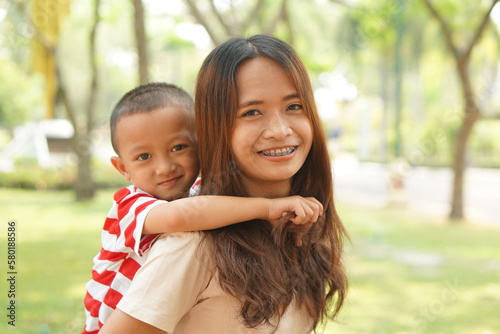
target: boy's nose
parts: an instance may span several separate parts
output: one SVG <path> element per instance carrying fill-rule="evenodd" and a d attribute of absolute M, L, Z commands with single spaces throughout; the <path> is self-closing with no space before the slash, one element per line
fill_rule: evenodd
<path fill-rule="evenodd" d="M 158 162 L 156 166 L 156 173 L 159 175 L 166 175 L 171 173 L 172 172 L 176 169 L 176 165 L 174 162 L 167 158 L 164 158 L 159 161 Z"/>

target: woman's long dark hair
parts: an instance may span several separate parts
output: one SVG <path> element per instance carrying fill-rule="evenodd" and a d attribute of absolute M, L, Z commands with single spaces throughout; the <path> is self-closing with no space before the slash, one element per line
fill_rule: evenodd
<path fill-rule="evenodd" d="M 347 288 L 347 280 L 342 262 L 343 242 L 346 237 L 346 232 L 339 218 L 334 205 L 331 167 L 324 134 L 314 101 L 312 87 L 305 67 L 293 49 L 283 41 L 269 36 L 257 35 L 247 39 L 233 38 L 215 48 L 205 60 L 198 75 L 196 87 L 195 106 L 202 180 L 201 195 L 216 194 L 239 196 L 248 196 L 230 147 L 233 126 L 238 103 L 236 76 L 239 67 L 244 61 L 258 57 L 269 57 L 283 68 L 296 88 L 313 129 L 313 143 L 305 163 L 293 178 L 291 194 L 315 197 L 324 205 L 324 214 L 303 238 L 303 247 L 296 247 L 292 235 L 284 228 L 273 232 L 271 224 L 264 221 L 245 222 L 214 230 L 205 232 L 204 241 L 212 253 L 222 289 L 239 300 L 242 304 L 240 313 L 246 327 L 256 327 L 262 324 L 277 326 L 280 318 L 292 302 L 309 314 L 313 321 L 312 328 L 326 318 L 335 318 L 344 301 Z"/>

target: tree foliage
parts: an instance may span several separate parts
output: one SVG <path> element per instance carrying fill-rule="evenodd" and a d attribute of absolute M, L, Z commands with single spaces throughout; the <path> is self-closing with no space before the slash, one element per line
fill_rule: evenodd
<path fill-rule="evenodd" d="M 4 60 L 0 59 L 0 126 L 6 129 L 11 129 L 22 124 L 27 121 L 35 119 L 41 119 L 46 111 L 40 107 L 39 102 L 42 98 L 44 92 L 41 88 L 41 84 L 37 78 L 30 76 L 15 63 L 9 60 Z"/>
<path fill-rule="evenodd" d="M 33 0 L 31 4 L 31 17 L 29 19 L 35 33 L 32 40 L 33 69 L 42 74 L 45 82 L 45 98 L 46 118 L 55 118 L 55 111 L 56 97 L 58 86 L 55 53 L 52 49 L 57 45 L 63 20 L 69 13 L 70 0 L 57 1 Z M 17 4 L 24 10 L 22 3 Z"/>
<path fill-rule="evenodd" d="M 70 104 L 56 104 L 55 117 L 73 118 L 78 129 L 106 128 L 111 108 L 124 92 L 134 87 L 140 81 L 166 81 L 175 83 L 191 92 L 198 68 L 205 56 L 214 45 L 234 35 L 246 36 L 258 33 L 272 34 L 293 44 L 307 65 L 315 88 L 325 86 L 324 77 L 339 73 L 357 89 L 357 99 L 332 102 L 330 107 L 337 115 L 333 126 L 343 126 L 343 147 L 352 151 L 367 151 L 366 158 L 385 162 L 398 155 L 405 157 L 414 165 L 425 164 L 452 166 L 455 143 L 464 126 L 464 107 L 474 106 L 491 121 L 480 125 L 490 135 L 499 125 L 493 120 L 500 117 L 500 101 L 497 87 L 500 38 L 497 29 L 484 18 L 493 1 L 416 0 L 363 0 L 355 1 L 333 0 L 248 0 L 182 0 L 165 2 L 160 0 L 101 1 L 99 31 L 94 41 L 94 57 L 89 52 L 92 43 L 90 37 L 94 16 L 91 1 L 74 0 L 57 39 L 57 63 L 64 86 L 58 97 L 65 97 Z M 4 33 L 0 39 L 0 118 L 3 127 L 11 127 L 43 111 L 40 81 L 31 72 L 30 39 L 42 36 L 33 26 L 33 21 L 15 7 L 27 1 L 0 1 L 0 8 L 5 7 L 6 18 L 0 24 Z M 468 162 L 475 163 L 479 150 L 483 161 L 492 161 L 486 157 L 498 147 L 492 137 L 470 128 L 466 137 L 474 141 L 469 147 Z M 464 99 L 463 73 L 467 73 L 473 99 Z M 94 79 L 102 82 L 95 94 L 91 95 Z M 425 4 L 431 4 L 440 15 L 441 22 Z M 67 5 L 68 0 L 41 1 L 45 7 L 53 1 Z M 78 141 L 93 140 L 90 131 Z M 333 87 L 330 93 L 335 94 L 343 87 Z M 477 33 L 483 21 L 486 25 L 481 34 Z M 467 65 L 462 73 L 457 70 L 462 63 Z M 443 21 L 452 37 L 446 37 Z M 457 54 L 468 61 L 457 61 Z M 368 137 L 367 143 L 361 141 L 359 137 Z M 22 89 L 23 95 L 15 94 Z"/>

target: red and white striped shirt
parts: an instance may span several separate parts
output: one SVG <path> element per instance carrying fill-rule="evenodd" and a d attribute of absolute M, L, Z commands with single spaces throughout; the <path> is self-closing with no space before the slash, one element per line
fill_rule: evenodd
<path fill-rule="evenodd" d="M 97 333 L 130 286 L 131 282 L 137 271 L 145 261 L 146 255 L 157 235 L 143 235 L 142 232 L 145 219 L 150 210 L 154 207 L 167 201 L 157 199 L 133 185 L 115 192 L 113 205 L 109 212 L 105 221 L 102 233 L 102 247 L 100 252 L 94 259 L 94 266 L 92 272 L 92 278 L 86 285 L 87 293 L 84 301 L 86 317 L 86 324 L 82 334 Z"/>

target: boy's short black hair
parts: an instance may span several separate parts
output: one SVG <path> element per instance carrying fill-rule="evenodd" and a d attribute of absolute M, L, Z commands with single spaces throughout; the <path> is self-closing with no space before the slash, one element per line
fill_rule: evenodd
<path fill-rule="evenodd" d="M 160 82 L 155 82 L 138 86 L 125 94 L 119 101 L 113 109 L 110 119 L 111 142 L 114 150 L 118 155 L 118 148 L 115 139 L 115 133 L 118 122 L 121 118 L 130 115 L 141 112 L 147 112 L 174 105 L 178 105 L 183 107 L 187 110 L 194 112 L 194 105 L 193 98 L 184 90 L 172 84 Z"/>

